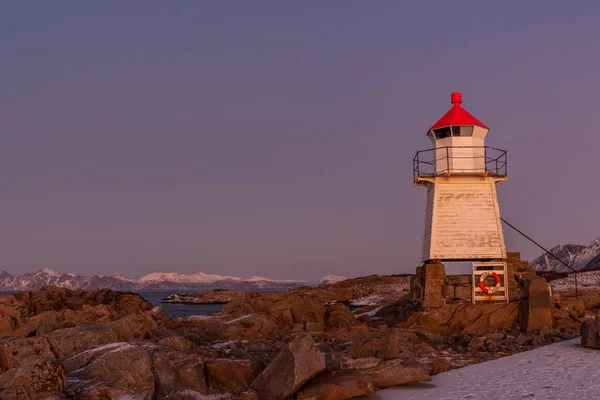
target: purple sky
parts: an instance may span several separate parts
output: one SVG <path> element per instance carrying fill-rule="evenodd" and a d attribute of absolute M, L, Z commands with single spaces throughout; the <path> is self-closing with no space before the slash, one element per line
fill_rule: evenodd
<path fill-rule="evenodd" d="M 431 145 L 423 132 L 450 108 L 450 92 L 463 91 L 464 107 L 491 128 L 488 144 L 509 151 L 509 181 L 499 187 L 501 214 L 547 247 L 566 242 L 585 244 L 600 235 L 599 132 L 595 126 L 600 110 L 600 2 L 528 1 L 483 2 L 479 1 L 263 1 L 146 1 L 14 2 L 4 5 L 0 17 L 0 186 L 0 268 L 18 274 L 48 266 L 62 272 L 140 275 L 155 271 L 204 272 L 248 276 L 313 279 L 329 273 L 349 276 L 413 272 L 419 260 L 426 190 L 412 187 L 412 155 Z M 541 252 L 505 227 L 507 247 L 531 259 Z"/>

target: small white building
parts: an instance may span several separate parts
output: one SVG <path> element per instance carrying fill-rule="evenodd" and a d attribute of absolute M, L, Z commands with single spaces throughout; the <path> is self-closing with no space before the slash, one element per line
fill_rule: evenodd
<path fill-rule="evenodd" d="M 414 159 L 414 184 L 427 187 L 425 223 L 422 251 L 422 261 L 486 261 L 507 259 L 496 191 L 499 181 L 506 180 L 506 152 L 485 146 L 485 140 L 489 128 L 461 107 L 462 97 L 461 93 L 452 93 L 451 98 L 452 108 L 427 131 L 427 135 L 434 145 L 433 149 L 418 152 Z"/>

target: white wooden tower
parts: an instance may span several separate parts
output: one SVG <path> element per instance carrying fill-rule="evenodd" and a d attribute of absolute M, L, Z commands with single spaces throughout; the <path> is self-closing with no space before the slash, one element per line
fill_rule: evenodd
<path fill-rule="evenodd" d="M 485 146 L 485 140 L 489 128 L 461 107 L 462 95 L 456 92 L 451 94 L 452 108 L 426 132 L 435 148 L 418 152 L 414 159 L 414 184 L 427 187 L 425 225 L 422 250 L 422 262 L 443 261 L 503 261 L 507 258 L 499 210 L 496 188 L 499 182 L 507 179 L 506 170 L 506 151 Z"/>

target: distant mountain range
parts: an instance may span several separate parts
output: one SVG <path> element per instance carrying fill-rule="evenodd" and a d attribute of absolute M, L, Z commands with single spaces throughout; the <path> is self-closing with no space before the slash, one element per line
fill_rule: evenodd
<path fill-rule="evenodd" d="M 550 251 L 577 271 L 591 271 L 600 270 L 600 237 L 587 245 L 567 244 L 553 247 Z M 573 272 L 553 257 L 547 254 L 544 254 L 537 258 L 530 263 L 531 268 L 539 272 L 549 272 L 568 273 Z"/>
<path fill-rule="evenodd" d="M 77 275 L 72 273 L 59 273 L 47 268 L 35 272 L 14 276 L 5 271 L 0 272 L 0 291 L 36 290 L 44 286 L 55 286 L 73 289 L 80 288 L 86 290 L 92 290 L 104 288 L 123 291 L 160 291 L 164 290 L 183 291 L 200 291 L 218 289 L 257 290 L 286 290 L 305 285 L 313 286 L 331 283 L 342 280 L 347 278 L 336 276 L 326 276 L 320 281 L 313 282 L 288 280 L 272 280 L 256 276 L 249 278 L 244 278 L 201 273 L 187 274 L 175 273 L 152 273 L 136 279 L 128 278 L 120 274 L 109 276 L 96 275 L 90 276 Z"/>

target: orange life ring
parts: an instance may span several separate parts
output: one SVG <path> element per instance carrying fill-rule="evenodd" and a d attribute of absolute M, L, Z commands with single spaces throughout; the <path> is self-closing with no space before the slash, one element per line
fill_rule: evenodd
<path fill-rule="evenodd" d="M 490 272 L 492 273 L 485 271 L 480 277 L 479 282 L 479 286 L 482 291 L 486 294 L 492 294 L 494 293 L 500 288 L 501 284 L 501 280 L 498 274 L 494 272 Z M 493 276 L 496 281 L 496 286 L 492 287 L 489 288 L 485 286 L 485 280 L 490 274 Z"/>

